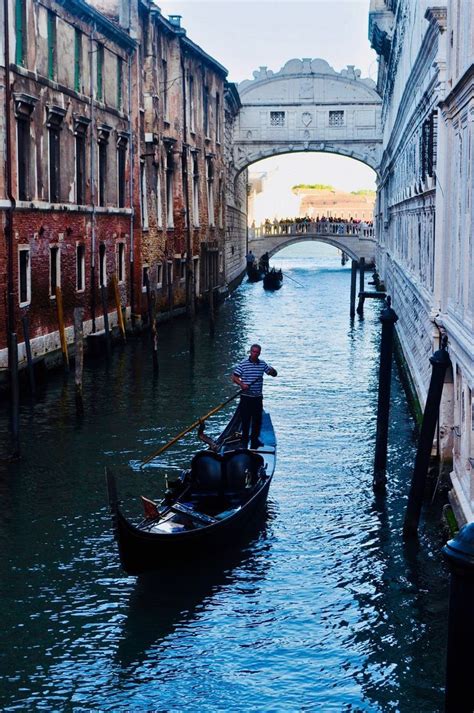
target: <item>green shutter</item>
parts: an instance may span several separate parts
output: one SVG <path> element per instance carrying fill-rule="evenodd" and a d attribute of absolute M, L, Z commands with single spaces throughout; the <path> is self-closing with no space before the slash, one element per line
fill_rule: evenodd
<path fill-rule="evenodd" d="M 51 81 L 55 79 L 56 71 L 56 15 L 48 10 L 48 77 Z"/>
<path fill-rule="evenodd" d="M 97 99 L 102 101 L 103 97 L 103 69 L 104 53 L 104 49 L 102 45 L 98 45 L 97 54 Z"/>
<path fill-rule="evenodd" d="M 76 92 L 80 92 L 82 89 L 81 83 L 82 45 L 82 34 L 80 30 L 76 29 L 75 32 L 75 44 L 74 67 L 74 88 Z"/>
<path fill-rule="evenodd" d="M 16 64 L 24 66 L 25 62 L 24 53 L 25 41 L 25 31 L 24 22 L 25 18 L 24 9 L 24 0 L 16 0 L 15 11 L 16 48 Z"/>

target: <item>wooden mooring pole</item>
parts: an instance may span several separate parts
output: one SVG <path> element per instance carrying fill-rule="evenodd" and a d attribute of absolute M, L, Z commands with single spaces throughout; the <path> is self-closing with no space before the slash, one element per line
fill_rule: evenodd
<path fill-rule="evenodd" d="M 474 522 L 463 526 L 455 537 L 446 544 L 442 551 L 448 563 L 450 571 L 450 583 L 446 674 L 445 707 L 446 713 L 471 713 L 474 709 L 474 687 L 472 683 L 472 660 L 470 654 L 474 637 Z"/>
<path fill-rule="evenodd" d="M 391 298 L 387 295 L 386 306 L 379 317 L 382 324 L 382 331 L 380 353 L 380 363 L 378 393 L 377 424 L 374 464 L 373 487 L 375 491 L 384 491 L 387 480 L 386 473 L 390 400 L 394 326 L 398 318 L 391 306 Z"/>
<path fill-rule="evenodd" d="M 158 373 L 159 369 L 158 356 L 158 338 L 156 324 L 156 311 L 155 292 L 152 293 L 150 286 L 148 271 L 145 276 L 145 282 L 147 302 L 147 310 L 149 330 L 151 339 L 153 369 L 154 373 Z"/>
<path fill-rule="evenodd" d="M 84 414 L 83 393 L 83 316 L 83 308 L 74 308 L 74 331 L 75 353 L 75 394 L 76 410 L 79 415 Z"/>
<path fill-rule="evenodd" d="M 19 390 L 18 367 L 18 356 L 17 333 L 10 333 L 10 349 L 11 361 L 10 366 L 11 410 L 11 424 L 12 446 L 12 458 L 20 458 L 20 438 L 19 433 L 20 429 L 19 422 Z"/>
<path fill-rule="evenodd" d="M 422 422 L 414 468 L 405 517 L 403 531 L 405 536 L 416 536 L 421 512 L 426 480 L 437 421 L 446 371 L 452 365 L 447 349 L 447 338 L 443 337 L 441 348 L 430 357 L 430 361 L 433 367 Z"/>
<path fill-rule="evenodd" d="M 34 372 L 34 368 L 32 356 L 29 332 L 29 322 L 28 315 L 24 315 L 22 318 L 23 334 L 24 334 L 25 346 L 27 361 L 28 374 L 29 378 L 31 396 L 34 398 L 36 394 L 36 388 Z"/>
<path fill-rule="evenodd" d="M 357 312 L 360 316 L 363 316 L 364 308 L 364 301 L 365 297 L 364 295 L 365 273 L 365 258 L 361 257 L 359 261 L 359 290 Z"/>
<path fill-rule="evenodd" d="M 64 317 L 62 295 L 62 291 L 60 287 L 56 287 L 55 293 L 56 297 L 57 312 L 61 347 L 63 359 L 63 364 L 65 372 L 69 372 L 69 359 L 68 352 L 67 341 L 64 322 Z"/>
<path fill-rule="evenodd" d="M 114 273 L 111 278 L 113 288 L 115 301 L 117 312 L 117 317 L 118 323 L 122 336 L 124 343 L 126 340 L 126 335 L 124 319 L 122 309 L 120 294 L 117 277 Z"/>
<path fill-rule="evenodd" d="M 209 291 L 209 323 L 210 335 L 214 337 L 215 331 L 215 318 L 214 295 L 214 288 L 210 286 Z"/>
<path fill-rule="evenodd" d="M 350 317 L 353 318 L 355 317 L 355 304 L 356 288 L 357 266 L 357 261 L 353 260 L 351 262 L 351 276 L 350 299 Z"/>
<path fill-rule="evenodd" d="M 103 284 L 101 287 L 101 296 L 103 312 L 103 317 L 105 334 L 106 344 L 106 350 L 107 358 L 111 358 L 111 344 L 109 323 L 108 314 L 108 298 L 107 287 Z"/>

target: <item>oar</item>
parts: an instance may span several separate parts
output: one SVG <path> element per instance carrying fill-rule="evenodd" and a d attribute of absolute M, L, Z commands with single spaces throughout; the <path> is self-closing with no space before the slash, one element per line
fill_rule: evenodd
<path fill-rule="evenodd" d="M 198 419 L 163 446 L 146 458 L 141 464 L 140 469 L 141 469 L 152 460 L 173 445 L 185 435 L 198 426 L 203 422 L 226 406 L 230 402 L 243 393 L 246 392 L 242 389 L 237 392 L 218 406 L 214 408 L 205 415 Z M 260 377 L 258 377 L 248 385 L 253 385 Z"/>
<path fill-rule="evenodd" d="M 304 285 L 293 278 L 286 273 L 282 273 L 289 279 L 292 280 L 297 284 L 302 287 L 304 287 Z"/>

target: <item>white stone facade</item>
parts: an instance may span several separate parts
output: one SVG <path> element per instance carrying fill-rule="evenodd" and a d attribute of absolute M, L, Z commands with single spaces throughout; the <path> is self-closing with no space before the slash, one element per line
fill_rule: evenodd
<path fill-rule="evenodd" d="M 383 153 L 379 174 L 376 220 L 378 241 L 377 264 L 399 318 L 397 330 L 421 405 L 425 403 L 431 372 L 429 357 L 439 345 L 441 334 L 447 334 L 453 372 L 446 379 L 440 416 L 439 442 L 441 458 L 452 461 L 452 499 L 459 521 L 474 520 L 474 255 L 473 242 L 474 78 L 474 3 L 470 0 L 451 0 L 432 6 L 423 0 L 372 0 L 369 19 L 369 37 L 379 56 L 378 89 L 382 97 Z"/>
<path fill-rule="evenodd" d="M 336 153 L 357 159 L 376 169 L 379 165 L 381 154 L 381 101 L 373 80 L 360 78 L 360 70 L 350 66 L 340 72 L 335 71 L 324 59 L 290 59 L 279 72 L 275 73 L 263 66 L 254 73 L 254 79 L 241 82 L 238 88 L 242 104 L 234 134 L 234 159 L 236 167 L 240 170 L 261 159 L 280 154 L 302 151 L 312 151 Z"/>

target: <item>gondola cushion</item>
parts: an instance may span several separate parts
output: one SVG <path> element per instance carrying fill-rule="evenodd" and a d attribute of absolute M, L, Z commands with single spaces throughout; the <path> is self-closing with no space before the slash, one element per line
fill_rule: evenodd
<path fill-rule="evenodd" d="M 262 456 L 256 453 L 252 453 L 246 450 L 225 453 L 223 461 L 224 485 L 226 493 L 238 493 L 254 485 L 257 479 L 259 470 L 264 464 Z"/>
<path fill-rule="evenodd" d="M 193 457 L 191 465 L 191 477 L 194 485 L 199 490 L 210 492 L 217 492 L 221 491 L 223 487 L 222 476 L 222 460 L 221 456 L 211 451 L 200 451 Z"/>

